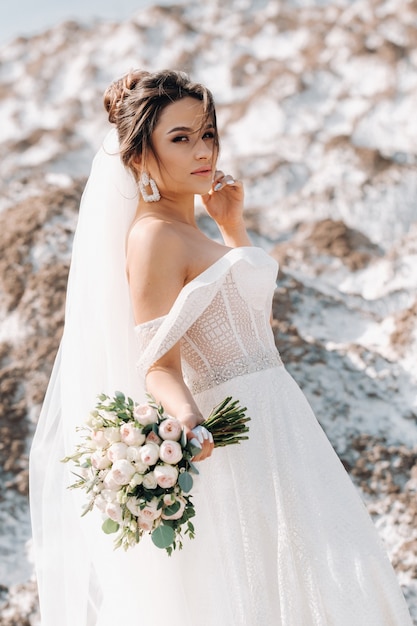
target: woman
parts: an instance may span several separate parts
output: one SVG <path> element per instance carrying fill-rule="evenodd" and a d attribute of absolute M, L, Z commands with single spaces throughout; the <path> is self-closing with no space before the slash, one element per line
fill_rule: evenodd
<path fill-rule="evenodd" d="M 408 626 L 411 620 L 395 576 L 364 507 L 299 388 L 282 365 L 269 324 L 277 265 L 262 249 L 251 246 L 242 221 L 243 184 L 217 170 L 218 142 L 215 112 L 211 92 L 175 71 L 157 73 L 133 72 L 109 87 L 104 98 L 110 121 L 116 124 L 118 137 L 110 136 L 96 157 L 81 205 L 69 282 L 64 334 L 31 452 L 31 504 L 43 626 L 109 626 L 113 624 L 195 626 Z M 187 436 L 200 442 L 200 476 L 192 495 L 196 508 L 196 537 L 170 558 L 146 537 L 134 549 L 113 551 L 111 539 L 102 533 L 96 512 L 80 518 L 82 498 L 65 488 L 71 481 L 60 459 L 74 449 L 75 428 L 93 407 L 96 395 L 121 389 L 140 402 L 145 388 L 183 423 Z M 230 394 L 247 407 L 251 420 L 249 441 L 217 451 L 202 424 L 211 408 Z M 197 193 L 218 225 L 225 245 L 210 240 L 196 228 L 193 199 Z"/>

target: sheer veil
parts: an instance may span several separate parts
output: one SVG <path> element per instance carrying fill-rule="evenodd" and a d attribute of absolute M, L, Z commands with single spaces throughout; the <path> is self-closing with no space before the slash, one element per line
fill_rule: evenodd
<path fill-rule="evenodd" d="M 117 132 L 111 130 L 94 159 L 91 172 L 81 202 L 68 284 L 64 333 L 56 359 L 30 454 L 30 498 L 34 547 L 43 626 L 70 626 L 94 623 L 95 608 L 100 601 L 90 555 L 93 533 L 85 534 L 84 518 L 80 517 L 80 496 L 66 488 L 73 480 L 69 466 L 59 461 L 72 450 L 77 437 L 76 426 L 81 424 L 95 404 L 96 397 L 100 392 L 111 393 L 120 389 L 138 401 L 145 399 L 136 368 L 138 351 L 125 268 L 125 247 L 127 234 L 134 217 L 138 198 L 136 183 L 119 158 Z"/>

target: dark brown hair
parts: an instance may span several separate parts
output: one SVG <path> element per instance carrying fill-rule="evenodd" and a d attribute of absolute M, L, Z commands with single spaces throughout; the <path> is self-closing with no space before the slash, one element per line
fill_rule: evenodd
<path fill-rule="evenodd" d="M 190 97 L 200 100 L 203 104 L 204 113 L 203 126 L 209 121 L 214 126 L 215 148 L 219 149 L 219 144 L 214 101 L 211 92 L 201 84 L 192 82 L 184 72 L 172 70 L 165 70 L 152 73 L 139 70 L 133 70 L 120 79 L 112 83 L 104 93 L 104 106 L 108 113 L 109 121 L 116 125 L 119 137 L 120 155 L 123 163 L 137 175 L 132 163 L 140 156 L 146 162 L 147 155 L 151 152 L 158 158 L 153 148 L 152 141 L 152 135 L 161 113 L 166 106 L 185 97 Z"/>

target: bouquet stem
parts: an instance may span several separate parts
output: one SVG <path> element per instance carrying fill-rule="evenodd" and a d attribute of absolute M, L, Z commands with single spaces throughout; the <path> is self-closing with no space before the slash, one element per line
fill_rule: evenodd
<path fill-rule="evenodd" d="M 202 425 L 210 431 L 213 437 L 215 447 L 223 447 L 227 445 L 237 444 L 249 438 L 246 434 L 249 430 L 247 423 L 252 418 L 245 416 L 246 407 L 240 407 L 237 400 L 233 401 L 231 397 L 227 397 L 218 405 L 213 409 L 208 417 Z"/>

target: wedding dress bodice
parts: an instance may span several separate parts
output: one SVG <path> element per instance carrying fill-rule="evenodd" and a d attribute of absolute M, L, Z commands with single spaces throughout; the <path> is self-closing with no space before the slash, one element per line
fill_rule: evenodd
<path fill-rule="evenodd" d="M 198 393 L 234 377 L 282 364 L 275 345 L 270 323 L 271 301 L 275 286 L 277 263 L 261 249 L 254 247 L 232 249 L 183 288 L 168 315 L 147 322 L 136 327 L 141 353 L 139 368 L 143 376 L 149 367 L 178 341 L 180 341 L 183 372 L 185 380 L 193 393 Z"/>

